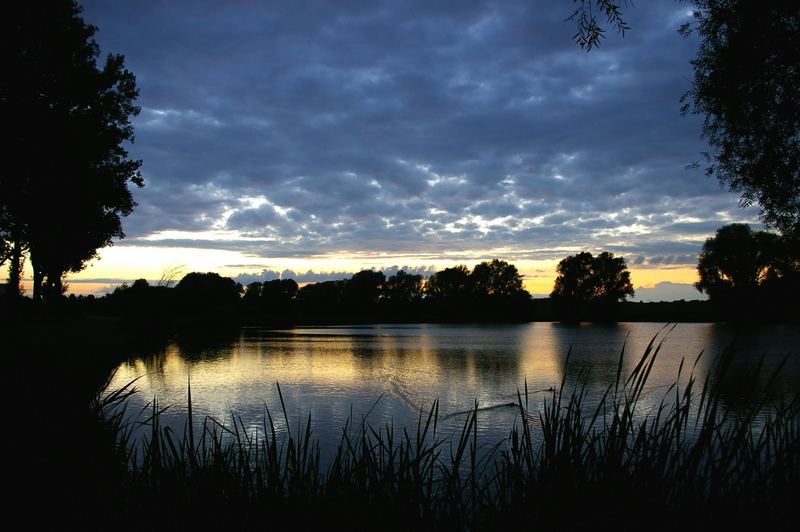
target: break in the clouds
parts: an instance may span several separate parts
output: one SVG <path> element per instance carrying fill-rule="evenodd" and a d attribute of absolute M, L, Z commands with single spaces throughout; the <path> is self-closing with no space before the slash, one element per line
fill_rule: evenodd
<path fill-rule="evenodd" d="M 613 250 L 639 266 L 694 264 L 702 241 L 727 222 L 755 220 L 755 211 L 739 210 L 736 198 L 698 170 L 686 169 L 704 151 L 698 117 L 681 116 L 679 98 L 688 88 L 697 41 L 680 37 L 676 29 L 690 17 L 686 4 L 667 0 L 630 5 L 624 12 L 631 29 L 623 38 L 610 32 L 600 48 L 586 54 L 571 41 L 576 27 L 564 20 L 574 7 L 572 1 L 420 2 L 132 2 L 97 0 L 84 2 L 86 20 L 100 28 L 97 38 L 104 52 L 122 53 L 141 90 L 133 156 L 142 159 L 146 187 L 134 193 L 139 205 L 123 225 L 128 237 L 121 245 L 179 245 L 240 250 L 254 257 L 305 257 L 332 253 L 410 255 L 418 257 L 494 255 L 506 258 L 557 259 L 574 250 Z"/>

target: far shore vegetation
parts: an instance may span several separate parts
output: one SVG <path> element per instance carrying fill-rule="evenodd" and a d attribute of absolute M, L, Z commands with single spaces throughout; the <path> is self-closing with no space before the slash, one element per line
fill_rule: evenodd
<path fill-rule="evenodd" d="M 800 317 L 800 252 L 796 241 L 769 232 L 751 230 L 746 224 L 732 224 L 722 228 L 704 244 L 698 260 L 698 290 L 708 294 L 707 301 L 627 302 L 635 294 L 624 259 L 606 251 L 595 256 L 586 251 L 563 259 L 558 266 L 554 289 L 549 298 L 533 298 L 523 287 L 523 277 L 514 265 L 499 259 L 481 262 L 470 269 L 463 265 L 443 269 L 427 277 L 401 270 L 388 277 L 382 271 L 362 270 L 345 279 L 299 285 L 294 279 L 275 279 L 243 285 L 213 272 L 190 272 L 177 281 L 170 274 L 152 284 L 143 278 L 103 296 L 55 296 L 47 298 L 43 306 L 18 295 L 19 290 L 8 284 L 0 295 L 1 311 L 8 317 L 44 311 L 76 316 L 115 317 L 155 333 L 183 327 L 254 325 L 285 327 L 295 325 L 380 323 L 515 322 L 546 321 L 611 323 L 621 321 L 692 322 L 794 322 Z"/>

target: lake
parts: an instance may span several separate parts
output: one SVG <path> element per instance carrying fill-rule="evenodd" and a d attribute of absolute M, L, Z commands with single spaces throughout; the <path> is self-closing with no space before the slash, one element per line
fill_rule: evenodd
<path fill-rule="evenodd" d="M 599 398 L 615 380 L 621 352 L 625 345 L 622 372 L 627 376 L 653 338 L 663 343 L 647 384 L 643 415 L 658 402 L 676 379 L 683 358 L 684 382 L 697 359 L 694 374 L 702 380 L 725 348 L 734 343 L 737 354 L 731 373 L 731 385 L 725 387 L 725 403 L 734 410 L 747 400 L 737 383 L 752 375 L 760 358 L 766 368 L 759 384 L 765 387 L 768 373 L 789 355 L 779 380 L 766 391 L 775 398 L 800 391 L 800 333 L 795 326 L 774 326 L 743 329 L 721 324 L 679 324 L 670 329 L 654 323 L 586 324 L 540 323 L 493 325 L 432 324 L 307 327 L 282 330 L 243 327 L 237 335 L 211 344 L 178 338 L 156 353 L 148 353 L 120 365 L 112 382 L 112 390 L 136 379 L 137 394 L 129 400 L 129 412 L 136 413 L 156 397 L 160 406 L 169 406 L 161 421 L 182 434 L 187 410 L 187 384 L 190 380 L 195 420 L 209 416 L 230 426 L 231 415 L 241 419 L 250 432 L 262 431 L 267 407 L 279 431 L 287 430 L 276 383 L 280 385 L 292 431 L 310 415 L 315 436 L 321 440 L 323 456 L 337 444 L 348 417 L 358 423 L 364 419 L 374 427 L 392 423 L 395 429 L 415 429 L 420 413 L 439 400 L 440 434 L 459 433 L 467 413 L 478 404 L 478 432 L 482 443 L 490 445 L 507 437 L 520 412 L 511 405 L 527 385 L 529 406 L 534 412 L 563 380 L 567 389 L 584 383 L 590 400 Z"/>

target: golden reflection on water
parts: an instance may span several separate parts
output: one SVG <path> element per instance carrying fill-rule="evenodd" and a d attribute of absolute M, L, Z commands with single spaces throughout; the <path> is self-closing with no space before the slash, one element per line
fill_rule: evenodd
<path fill-rule="evenodd" d="M 506 434 L 518 411 L 500 407 L 516 400 L 518 391 L 528 386 L 534 406 L 548 394 L 543 391 L 560 384 L 567 370 L 566 384 L 574 386 L 579 371 L 592 394 L 599 395 L 616 379 L 621 350 L 625 345 L 622 373 L 627 376 L 655 334 L 665 335 L 661 324 L 622 324 L 614 326 L 568 326 L 551 322 L 500 326 L 452 326 L 442 325 L 306 328 L 279 332 L 244 328 L 237 337 L 209 345 L 174 342 L 161 351 L 121 365 L 112 385 L 118 387 L 136 378 L 141 405 L 154 397 L 180 415 L 185 412 L 187 384 L 191 378 L 194 413 L 224 419 L 232 413 L 253 419 L 246 422 L 260 424 L 265 404 L 273 413 L 281 411 L 275 383 L 279 381 L 291 420 L 311 413 L 315 423 L 335 434 L 349 415 L 365 416 L 378 398 L 382 398 L 371 419 L 409 423 L 438 399 L 442 416 L 469 410 L 477 399 L 480 407 L 499 407 L 480 417 L 480 430 L 490 433 Z M 655 404 L 677 377 L 681 359 L 685 357 L 684 380 L 701 349 L 706 351 L 694 373 L 702 380 L 730 332 L 711 324 L 681 324 L 667 335 L 647 386 L 652 398 L 642 404 L 645 409 Z M 798 372 L 796 363 L 791 370 L 795 380 Z"/>

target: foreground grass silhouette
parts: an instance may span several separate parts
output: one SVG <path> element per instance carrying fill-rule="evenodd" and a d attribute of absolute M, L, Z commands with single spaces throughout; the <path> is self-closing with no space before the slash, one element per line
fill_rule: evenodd
<path fill-rule="evenodd" d="M 682 383 L 680 374 L 655 408 L 644 404 L 642 393 L 661 346 L 653 340 L 629 375 L 623 375 L 623 347 L 615 380 L 599 401 L 589 401 L 584 385 L 567 392 L 564 380 L 538 410 L 530 411 L 527 390 L 518 393 L 519 417 L 508 438 L 489 450 L 477 447 L 477 407 L 467 416 L 459 436 L 447 440 L 438 432 L 438 402 L 420 417 L 415 431 L 348 421 L 330 464 L 322 467 L 319 442 L 312 436 L 312 418 L 279 435 L 272 412 L 265 408 L 263 436 L 249 435 L 241 418 L 226 426 L 208 417 L 196 427 L 188 387 L 188 414 L 182 436 L 159 424 L 162 411 L 154 400 L 143 420 L 131 422 L 123 407 L 134 386 L 98 395 L 93 407 L 115 443 L 116 484 L 107 501 L 122 524 L 143 515 L 157 528 L 202 528 L 209 526 L 302 529 L 321 527 L 354 530 L 404 530 L 411 529 L 472 530 L 516 526 L 549 526 L 573 529 L 582 526 L 614 530 L 764 526 L 779 530 L 797 523 L 800 473 L 800 422 L 798 398 L 770 400 L 753 395 L 745 411 L 730 412 L 721 401 L 720 388 L 733 359 L 731 350 L 725 353 L 701 382 L 694 374 L 697 360 Z M 769 377 L 767 389 L 779 375 L 780 368 Z M 290 426 L 281 394 L 284 422 Z M 132 437 L 144 425 L 148 434 Z M 752 390 L 760 375 L 752 373 Z"/>

